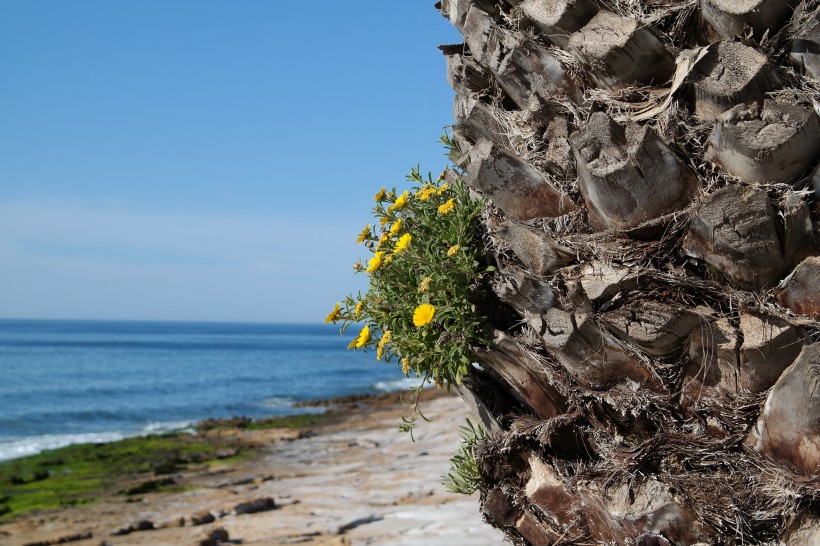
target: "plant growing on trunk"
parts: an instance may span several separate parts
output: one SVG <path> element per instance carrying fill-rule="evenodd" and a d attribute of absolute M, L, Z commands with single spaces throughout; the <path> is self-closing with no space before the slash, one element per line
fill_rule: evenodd
<path fill-rule="evenodd" d="M 481 202 L 473 199 L 456 173 L 452 172 L 448 183 L 446 171 L 435 181 L 429 173 L 425 179 L 416 166 L 407 177 L 412 186 L 404 191 L 382 188 L 374 197 L 374 224 L 367 224 L 357 238 L 373 254 L 369 260 L 353 265 L 356 272 L 369 275 L 369 289 L 365 295 L 348 296 L 333 309 L 325 322 L 341 322 L 343 331 L 355 323 L 363 325 L 349 348 L 356 350 L 376 349 L 377 360 L 397 361 L 406 377 L 414 374 L 422 380 L 414 392 L 414 409 L 411 416 L 403 419 L 402 429 L 411 430 L 418 414 L 418 397 L 425 383 L 430 381 L 441 387 L 460 383 L 475 359 L 473 348 L 487 344 L 487 324 L 478 307 L 484 296 L 484 277 L 493 269 L 481 264 L 483 248 L 478 228 Z M 442 139 L 445 144 L 450 142 L 446 134 Z"/>

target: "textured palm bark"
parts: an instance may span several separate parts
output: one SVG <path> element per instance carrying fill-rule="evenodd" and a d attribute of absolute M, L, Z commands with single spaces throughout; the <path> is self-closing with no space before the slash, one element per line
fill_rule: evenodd
<path fill-rule="evenodd" d="M 820 544 L 820 291 L 817 201 L 813 192 L 820 189 L 820 83 L 816 80 L 818 1 L 692 0 L 638 3 L 625 0 L 445 0 L 436 5 L 463 35 L 465 44 L 441 47 L 448 59 L 448 79 L 456 92 L 454 138 L 460 147 L 459 174 L 475 194 L 486 198 L 483 226 L 488 258 L 496 268 L 484 310 L 497 333 L 490 347 L 476 349 L 477 367 L 458 389 L 491 434 L 476 447 L 482 475 L 480 506 L 487 520 L 519 545 L 576 544 L 661 545 Z"/>

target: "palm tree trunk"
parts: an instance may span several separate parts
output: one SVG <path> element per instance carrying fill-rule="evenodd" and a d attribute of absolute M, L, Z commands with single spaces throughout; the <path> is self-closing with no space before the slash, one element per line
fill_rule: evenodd
<path fill-rule="evenodd" d="M 820 544 L 820 256 L 815 189 L 820 191 L 820 10 L 817 0 L 657 0 L 443 0 L 435 6 L 463 34 L 464 44 L 441 47 L 447 58 L 449 80 L 456 93 L 454 136 L 461 152 L 456 175 L 487 200 L 483 224 L 490 257 L 499 268 L 491 285 L 496 298 L 484 310 L 497 331 L 492 346 L 477 351 L 477 370 L 458 388 L 490 433 L 476 448 L 481 470 L 481 508 L 489 523 L 504 530 L 514 544 L 611 544 L 670 545 L 717 544 Z"/>

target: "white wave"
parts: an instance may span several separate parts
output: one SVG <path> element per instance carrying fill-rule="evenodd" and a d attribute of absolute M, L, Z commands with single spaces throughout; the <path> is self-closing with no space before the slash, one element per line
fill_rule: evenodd
<path fill-rule="evenodd" d="M 73 444 L 109 442 L 122 439 L 126 436 L 119 432 L 104 432 L 102 433 L 61 434 L 33 436 L 19 439 L 0 440 L 0 461 L 18 458 L 37 454 L 45 450 L 55 449 Z"/>
<path fill-rule="evenodd" d="M 193 432 L 194 421 L 173 421 L 169 422 L 152 422 L 142 428 L 139 435 L 160 434 L 171 432 Z"/>
<path fill-rule="evenodd" d="M 259 404 L 260 405 L 268 407 L 283 408 L 292 407 L 294 403 L 294 399 L 289 397 L 270 397 L 260 401 Z"/>
<path fill-rule="evenodd" d="M 381 381 L 374 384 L 373 386 L 377 391 L 384 392 L 389 392 L 402 391 L 417 387 L 421 383 L 421 379 L 416 377 L 411 378 L 405 378 L 389 381 Z M 428 388 L 434 385 L 431 383 L 426 383 L 423 388 Z"/>
<path fill-rule="evenodd" d="M 193 432 L 192 426 L 194 422 L 190 421 L 172 421 L 168 422 L 153 422 L 146 425 L 138 432 L 130 434 L 125 434 L 119 431 L 93 433 L 61 434 L 43 435 L 20 438 L 0 439 L 0 461 L 8 460 L 37 454 L 46 450 L 56 449 L 70 445 L 78 444 L 111 442 L 123 439 L 127 437 L 142 436 L 153 434 L 161 434 L 174 431 Z"/>

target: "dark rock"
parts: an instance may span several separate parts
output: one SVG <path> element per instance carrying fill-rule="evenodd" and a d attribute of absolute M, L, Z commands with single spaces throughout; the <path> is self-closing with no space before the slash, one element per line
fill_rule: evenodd
<path fill-rule="evenodd" d="M 204 511 L 193 514 L 190 518 L 192 526 L 197 526 L 206 524 L 214 522 L 216 518 L 210 511 Z"/>
<path fill-rule="evenodd" d="M 111 533 L 113 537 L 114 536 L 121 536 L 130 534 L 134 532 L 152 530 L 156 529 L 154 523 L 148 520 L 140 520 L 135 523 L 119 529 Z"/>
<path fill-rule="evenodd" d="M 241 503 L 235 506 L 234 511 L 234 515 L 239 515 L 250 514 L 272 510 L 276 508 L 275 501 L 271 498 L 267 497 L 265 498 L 260 498 L 252 501 Z"/>
<path fill-rule="evenodd" d="M 44 541 L 39 541 L 26 543 L 22 546 L 49 546 L 68 543 L 85 540 L 93 538 L 93 534 L 90 530 L 85 532 L 77 533 L 60 537 L 56 539 Z"/>
<path fill-rule="evenodd" d="M 206 537 L 199 542 L 199 546 L 219 546 L 224 543 L 229 541 L 229 533 L 223 528 L 216 528 L 218 529 L 211 530 Z"/>
<path fill-rule="evenodd" d="M 374 514 L 366 517 L 357 519 L 339 527 L 336 534 L 342 534 L 348 531 L 356 528 L 362 525 L 372 523 L 383 520 L 384 516 Z"/>

